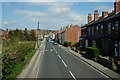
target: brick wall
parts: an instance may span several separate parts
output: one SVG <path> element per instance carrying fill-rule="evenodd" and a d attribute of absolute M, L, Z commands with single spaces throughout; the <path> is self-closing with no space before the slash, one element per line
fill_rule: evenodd
<path fill-rule="evenodd" d="M 81 35 L 81 29 L 77 24 L 76 26 L 72 27 L 74 26 L 70 27 L 70 29 L 66 31 L 66 40 L 64 41 L 70 41 L 79 42 L 79 38 Z"/>

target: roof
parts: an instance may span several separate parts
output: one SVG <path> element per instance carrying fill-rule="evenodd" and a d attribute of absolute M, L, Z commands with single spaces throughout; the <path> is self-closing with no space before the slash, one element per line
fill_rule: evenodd
<path fill-rule="evenodd" d="M 85 25 L 84 26 L 84 27 L 87 26 L 99 23 L 100 22 L 109 20 L 115 18 L 120 17 L 120 12 L 116 13 L 112 12 L 108 14 L 108 17 L 107 15 L 104 19 L 101 15 L 98 20 L 94 21 L 94 20 L 89 23 Z"/>

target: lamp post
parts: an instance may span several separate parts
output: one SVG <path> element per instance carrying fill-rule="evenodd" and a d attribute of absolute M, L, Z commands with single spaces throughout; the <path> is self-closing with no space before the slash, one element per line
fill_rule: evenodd
<path fill-rule="evenodd" d="M 37 48 L 39 48 L 39 44 L 38 46 L 39 42 L 38 44 L 39 40 L 39 21 L 38 23 L 37 33 L 38 35 L 37 44 Z"/>

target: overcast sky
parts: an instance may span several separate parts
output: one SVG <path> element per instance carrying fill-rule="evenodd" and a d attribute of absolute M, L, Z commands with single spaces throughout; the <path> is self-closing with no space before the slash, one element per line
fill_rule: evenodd
<path fill-rule="evenodd" d="M 22 29 L 26 28 L 31 29 L 36 29 L 37 27 L 37 23 L 39 20 L 40 24 L 40 28 L 43 29 L 48 29 L 57 30 L 61 28 L 71 24 L 76 25 L 86 24 L 87 22 L 87 14 L 89 13 L 93 14 L 94 12 L 94 10 L 98 9 L 99 11 L 99 15 L 101 15 L 102 11 L 106 11 L 111 12 L 114 6 L 114 4 L 111 0 L 111 2 L 76 2 L 79 0 L 74 0 L 74 2 L 68 2 L 68 0 L 65 1 L 67 2 L 60 2 L 57 0 L 51 0 L 52 1 L 54 2 L 49 2 L 50 0 L 46 0 L 48 1 L 46 2 L 16 2 L 14 1 L 16 0 L 9 0 L 11 2 L 2 2 L 2 28 L 5 29 L 17 29 L 15 28 Z M 94 0 L 88 0 L 91 1 L 96 1 Z M 8 1 L 8 0 L 5 0 L 3 1 Z M 23 1 L 27 1 L 29 0 L 25 0 Z M 38 1 L 40 0 L 36 0 L 34 1 Z M 99 1 L 101 0 L 96 0 Z M 1 17 L 0 19 L 1 21 Z"/>

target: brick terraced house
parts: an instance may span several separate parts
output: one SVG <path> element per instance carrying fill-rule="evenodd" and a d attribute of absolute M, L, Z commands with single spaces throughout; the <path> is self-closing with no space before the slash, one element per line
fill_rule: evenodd
<path fill-rule="evenodd" d="M 73 42 L 79 42 L 79 38 L 81 35 L 81 27 L 80 27 L 77 25 L 73 26 L 71 24 L 69 28 L 68 26 L 63 28 L 64 29 L 61 28 L 59 32 L 56 34 L 56 38 L 55 41 L 59 41 L 60 44 L 64 44 L 64 41 Z M 57 38 L 58 36 L 58 40 Z"/>
<path fill-rule="evenodd" d="M 114 4 L 114 11 L 110 12 L 112 13 L 105 12 L 107 11 L 102 12 L 102 16 L 99 17 L 98 10 L 95 10 L 94 13 L 94 20 L 92 20 L 92 18 L 91 14 L 88 14 L 88 24 L 84 25 L 82 28 L 82 36 L 80 38 L 80 47 L 81 45 L 82 49 L 85 49 L 87 47 L 98 47 L 100 50 L 101 55 L 105 55 L 109 56 L 109 57 L 117 60 L 120 65 L 120 1 L 116 1 Z"/>

